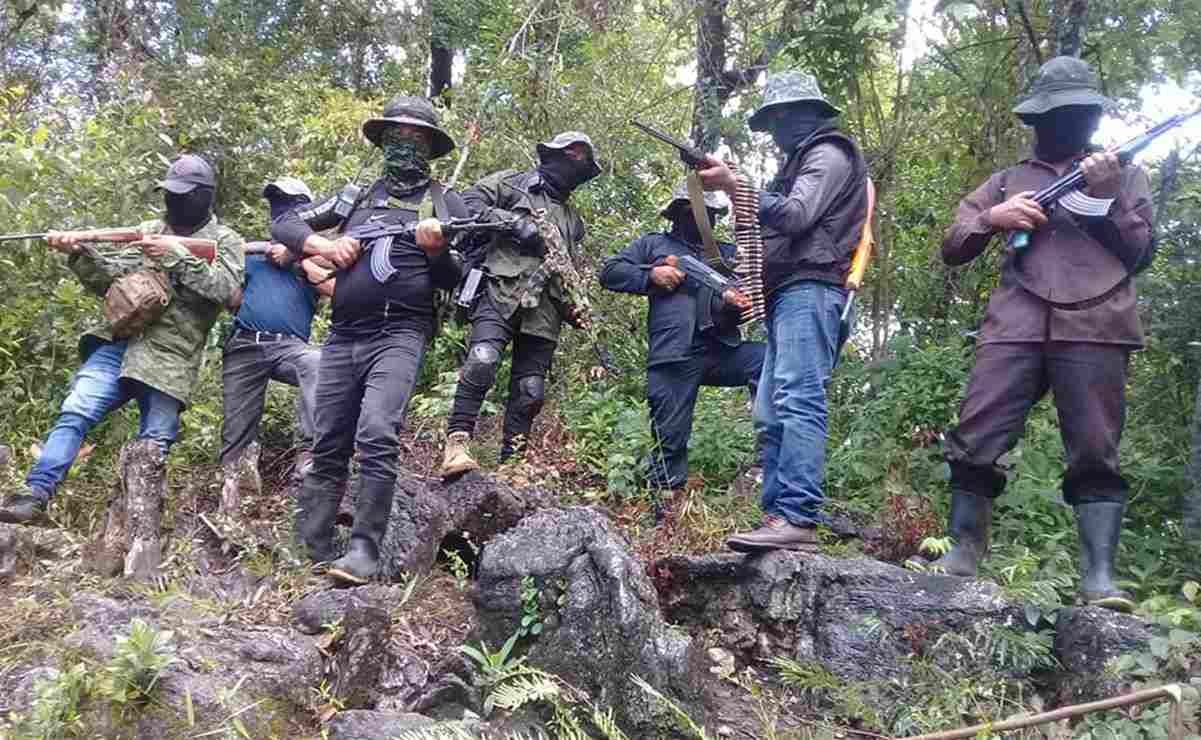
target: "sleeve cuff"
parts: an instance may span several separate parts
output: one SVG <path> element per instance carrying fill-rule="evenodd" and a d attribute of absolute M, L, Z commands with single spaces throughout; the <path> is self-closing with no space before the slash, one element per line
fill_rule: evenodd
<path fill-rule="evenodd" d="M 1080 216 L 1103 217 L 1107 215 L 1114 201 L 1114 198 L 1097 198 L 1087 195 L 1081 191 L 1075 190 L 1059 199 L 1058 203 L 1067 210 Z"/>

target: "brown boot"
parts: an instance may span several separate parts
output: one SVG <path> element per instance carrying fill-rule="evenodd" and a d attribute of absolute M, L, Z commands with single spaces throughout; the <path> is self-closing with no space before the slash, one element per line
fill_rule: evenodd
<path fill-rule="evenodd" d="M 471 455 L 468 449 L 470 434 L 461 430 L 448 434 L 444 452 L 444 460 L 440 472 L 442 478 L 447 478 L 473 470 L 477 470 L 480 466 Z"/>
<path fill-rule="evenodd" d="M 787 550 L 814 551 L 818 549 L 819 542 L 815 527 L 799 527 L 778 516 L 767 514 L 760 527 L 748 533 L 735 534 L 727 540 L 727 545 L 730 549 L 740 552 L 757 552 L 781 549 Z"/>

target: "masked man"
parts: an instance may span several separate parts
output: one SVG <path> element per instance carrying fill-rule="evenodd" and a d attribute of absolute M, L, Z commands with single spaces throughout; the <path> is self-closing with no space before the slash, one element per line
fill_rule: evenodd
<path fill-rule="evenodd" d="M 749 306 L 749 300 L 732 286 L 719 295 L 673 265 L 681 254 L 705 261 L 701 232 L 690 208 L 687 186 L 682 184 L 660 213 L 672 223 L 670 232 L 644 235 L 607 261 L 599 274 L 602 285 L 611 290 L 649 296 L 647 392 L 657 449 L 651 460 L 648 484 L 659 490 L 682 490 L 688 477 L 687 449 L 698 392 L 701 385 L 726 387 L 749 386 L 754 394 L 763 365 L 765 346 L 762 342 L 743 342 L 738 326 L 741 310 Z M 704 204 L 711 228 L 726 210 L 715 194 L 706 192 Z M 734 260 L 735 245 L 724 243 L 718 245 L 726 262 Z M 667 515 L 665 502 L 659 501 L 657 520 Z"/>
<path fill-rule="evenodd" d="M 320 350 L 309 345 L 312 321 L 321 295 L 333 297 L 335 280 L 325 280 L 327 272 L 320 257 L 310 257 L 298 263 L 290 249 L 278 243 L 254 242 L 247 244 L 246 283 L 232 301 L 236 313 L 232 332 L 224 345 L 223 370 L 224 411 L 221 459 L 225 477 L 220 510 L 229 515 L 238 514 L 242 492 L 260 493 L 261 482 L 258 470 L 259 445 L 256 440 L 269 380 L 276 380 L 299 388 L 297 405 L 299 452 L 293 471 L 294 478 L 302 478 L 311 456 L 313 417 Z M 267 185 L 262 194 L 269 204 L 272 221 L 312 201 L 312 193 L 301 180 L 284 177 Z"/>
<path fill-rule="evenodd" d="M 350 459 L 357 448 L 360 470 L 353 527 L 348 552 L 329 565 L 328 574 L 339 581 L 363 584 L 378 572 L 379 546 L 389 522 L 398 464 L 399 434 L 425 351 L 435 327 L 434 290 L 454 288 L 462 271 L 435 219 L 464 218 L 469 214 L 459 197 L 431 177 L 430 162 L 454 150 L 454 141 L 440 126 L 433 105 L 425 98 L 401 96 L 386 104 L 382 117 L 370 119 L 363 124 L 363 135 L 384 151 L 384 174 L 351 203 L 335 195 L 310 208 L 286 213 L 273 223 L 272 236 L 297 254 L 322 255 L 339 268 L 329 337 L 322 349 L 318 374 L 312 470 L 304 477 L 295 530 L 314 561 L 329 561 L 335 557 L 333 541 L 335 519 L 348 476 Z M 370 222 L 372 226 L 418 223 L 414 236 L 384 236 L 363 244 L 345 233 Z M 344 235 L 331 241 L 314 231 L 336 228 Z"/>
<path fill-rule="evenodd" d="M 980 255 L 996 235 L 1002 242 L 1011 231 L 1032 231 L 1025 249 L 1009 251 L 1002 266 L 1000 285 L 991 295 L 977 342 L 976 359 L 955 428 L 946 435 L 946 453 L 951 469 L 952 500 L 949 527 L 955 546 L 935 564 L 954 575 L 973 576 L 987 552 L 993 501 L 1005 488 L 1006 472 L 996 461 L 1020 439 L 1029 410 L 1050 389 L 1053 393 L 1067 459 L 1063 487 L 1064 499 L 1075 508 L 1081 548 L 1082 602 L 1128 611 L 1134 606 L 1114 582 L 1114 563 L 1128 487 L 1120 472 L 1118 449 L 1124 421 L 1128 357 L 1143 344 L 1133 275 L 1151 263 L 1153 210 L 1148 178 L 1137 166 L 1121 167 L 1115 155 L 1094 151 L 1088 145 L 1108 100 L 1100 94 L 1096 75 L 1084 61 L 1060 56 L 1043 65 L 1029 95 L 1012 110 L 1035 131 L 1033 156 L 992 176 L 961 202 L 941 248 L 944 262 L 961 265 Z M 1080 166 L 1088 186 L 1062 198 L 1050 214 L 1029 196 L 1074 168 Z"/>
<path fill-rule="evenodd" d="M 472 329 L 467 358 L 462 366 L 449 425 L 441 473 L 445 478 L 478 468 L 467 447 L 487 392 L 494 383 L 502 352 L 511 341 L 514 345 L 509 396 L 503 425 L 502 462 L 524 449 L 532 425 L 544 402 L 545 378 L 550 369 L 563 321 L 575 321 L 575 308 L 559 280 L 548 280 L 529 308 L 522 305 L 523 294 L 530 289 L 531 278 L 543 263 L 547 246 L 529 216 L 538 209 L 556 226 L 573 258 L 585 235 L 584 223 L 568 200 L 575 189 L 600 174 L 591 140 L 580 132 L 563 132 L 536 147 L 540 163 L 536 169 L 520 172 L 506 170 L 487 176 L 463 195 L 471 214 L 500 219 L 521 215 L 527 217 L 515 233 L 495 235 L 484 263 L 487 282 L 470 315 Z"/>
<path fill-rule="evenodd" d="M 827 419 L 826 387 L 838 354 L 840 339 L 840 314 L 848 299 L 844 285 L 867 213 L 867 165 L 855 142 L 836 127 L 834 119 L 840 112 L 824 98 L 813 76 L 797 72 L 768 75 L 763 103 L 748 121 L 752 131 L 769 131 L 783 159 L 777 175 L 760 199 L 758 218 L 763 234 L 767 348 L 754 411 L 763 461 L 762 507 L 766 515 L 759 529 L 729 538 L 728 546 L 735 550 L 810 549 L 817 544 L 815 526 L 828 521 L 822 510 Z M 699 174 L 707 189 L 721 189 L 733 196 L 738 182 L 723 162 L 712 156 Z"/>
<path fill-rule="evenodd" d="M 243 242 L 240 236 L 218 222 L 212 211 L 216 181 L 212 168 L 200 156 L 186 155 L 173 162 L 158 187 L 164 194 L 165 218 L 142 223 L 139 228 L 147 235 L 138 248 L 105 253 L 82 243 L 70 231 L 49 236 L 49 245 L 69 256 L 69 265 L 88 289 L 103 297 L 117 279 L 145 268 L 164 276 L 169 301 L 161 314 L 137 334 L 119 340 L 108 327 L 88 333 L 79 342 L 83 363 L 72 382 L 71 390 L 33 468 L 26 478 L 26 490 L 10 497 L 0 511 L 0 522 L 30 522 L 42 514 L 76 457 L 87 433 L 109 413 L 133 399 L 139 404 L 140 424 L 137 439 L 122 450 L 121 469 L 128 498 L 117 506 L 129 514 L 128 532 L 111 517 L 105 536 L 107 563 L 123 557 L 125 575 L 145 580 L 154 576 L 160 561 L 159 519 L 166 492 L 165 458 L 180 429 L 180 415 L 197 380 L 207 336 L 222 307 L 230 301 L 241 282 L 243 270 Z M 176 237 L 208 239 L 218 243 L 212 264 L 190 252 Z"/>

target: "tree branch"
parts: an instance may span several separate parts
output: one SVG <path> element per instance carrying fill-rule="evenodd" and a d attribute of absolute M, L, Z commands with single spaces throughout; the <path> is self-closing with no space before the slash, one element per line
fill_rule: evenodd
<path fill-rule="evenodd" d="M 1038 65 L 1041 66 L 1044 62 L 1037 38 L 1025 8 L 1024 0 L 1015 0 L 1014 3 L 1018 11 L 1019 16 L 1030 43 Z"/>

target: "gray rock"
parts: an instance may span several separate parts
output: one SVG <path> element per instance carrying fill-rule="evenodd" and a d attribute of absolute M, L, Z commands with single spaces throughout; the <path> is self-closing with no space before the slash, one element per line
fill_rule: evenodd
<path fill-rule="evenodd" d="M 339 627 L 341 633 L 334 656 L 329 667 L 333 677 L 331 683 L 334 694 L 341 700 L 342 706 L 353 709 L 373 708 L 378 696 L 377 684 L 384 671 L 388 658 L 387 648 L 391 630 L 391 619 L 388 612 L 377 605 L 355 602 L 346 610 Z"/>
<path fill-rule="evenodd" d="M 19 573 L 30 573 L 49 567 L 60 568 L 62 563 L 79 555 L 82 544 L 73 534 L 53 527 L 33 526 L 0 523 L 0 583 L 11 580 Z"/>
<path fill-rule="evenodd" d="M 0 444 L 0 469 L 6 468 L 11 463 L 13 456 L 11 447 L 5 444 Z"/>
<path fill-rule="evenodd" d="M 1140 618 L 1096 607 L 1063 608 L 1058 612 L 1054 651 L 1063 669 L 1050 680 L 1054 701 L 1058 704 L 1069 704 L 1093 701 L 1122 693 L 1128 688 L 1127 683 L 1105 669 L 1111 659 L 1126 653 L 1148 649 L 1148 643 L 1155 634 L 1153 626 Z"/>
<path fill-rule="evenodd" d="M 517 489 L 477 472 L 471 472 L 447 484 L 436 478 L 424 478 L 402 469 L 399 474 L 390 525 L 381 546 L 382 572 L 386 580 L 398 581 L 407 573 L 425 573 L 434 566 L 445 538 L 452 533 L 466 533 L 473 543 L 480 546 L 496 535 L 509 529 L 530 513 L 548 504 L 551 495 L 540 489 Z"/>
<path fill-rule="evenodd" d="M 294 627 L 305 634 L 317 634 L 326 629 L 326 625 L 337 623 L 343 619 L 348 609 L 367 604 L 386 609 L 399 602 L 403 592 L 398 586 L 368 585 L 352 588 L 318 590 L 306 595 L 293 605 L 292 614 Z"/>
<path fill-rule="evenodd" d="M 754 557 L 731 554 L 665 558 L 655 564 L 656 581 L 668 620 L 699 630 L 708 630 L 744 664 L 779 656 L 819 663 L 841 678 L 855 680 L 900 678 L 908 674 L 911 654 L 922 654 L 945 636 L 972 637 L 1001 624 L 1023 630 L 1025 622 L 1021 606 L 1004 598 L 1000 588 L 990 582 L 914 572 L 870 559 L 843 560 L 817 555 L 781 551 Z M 953 638 L 930 656 L 953 663 L 958 657 Z"/>
<path fill-rule="evenodd" d="M 429 728 L 437 724 L 436 720 L 417 714 L 359 710 L 341 711 L 333 717 L 328 726 L 330 740 L 380 740 L 394 738 L 405 731 Z"/>
<path fill-rule="evenodd" d="M 617 712 L 618 720 L 636 737 L 654 737 L 669 721 L 667 711 L 633 684 L 630 675 L 638 675 L 682 705 L 696 721 L 702 721 L 700 680 L 709 666 L 703 650 L 695 648 L 692 639 L 667 625 L 660 616 L 658 598 L 641 562 L 631 554 L 627 543 L 603 514 L 590 508 L 544 510 L 523 520 L 514 529 L 494 539 L 482 550 L 476 599 L 480 634 L 491 646 L 499 646 L 518 628 L 522 615 L 521 580 L 530 575 L 542 593 L 543 631 L 529 646 L 529 663 L 557 675 Z"/>

